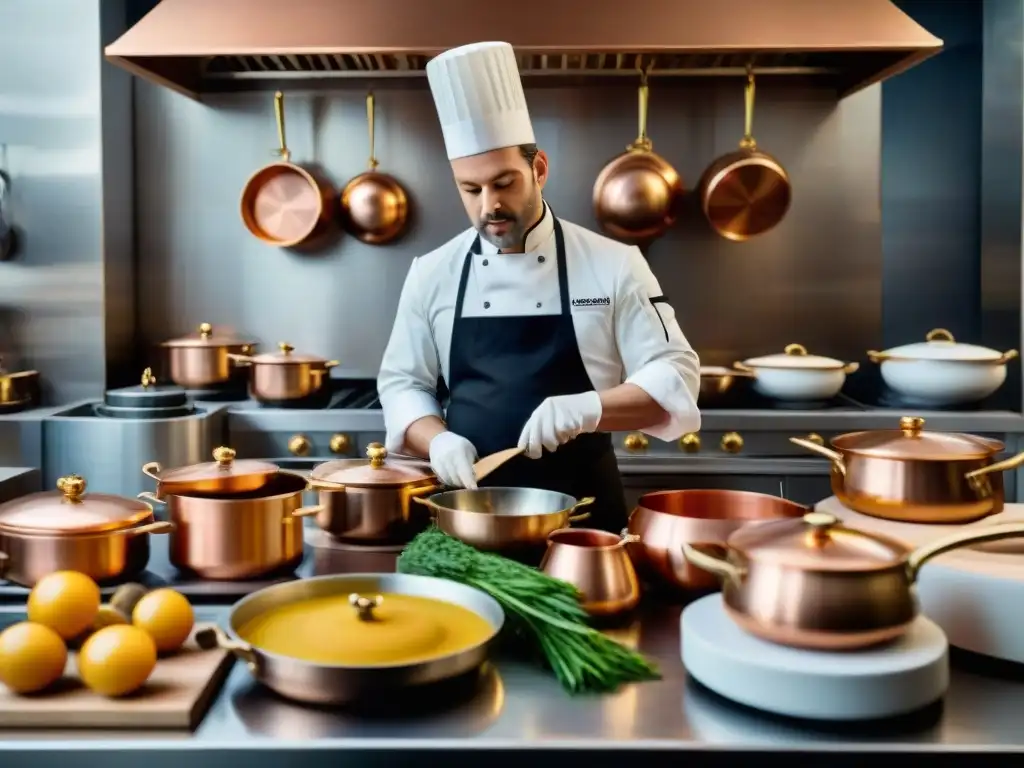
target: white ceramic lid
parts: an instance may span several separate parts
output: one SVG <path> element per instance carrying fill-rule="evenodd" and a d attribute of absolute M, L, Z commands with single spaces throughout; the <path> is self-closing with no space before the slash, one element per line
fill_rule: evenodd
<path fill-rule="evenodd" d="M 932 329 L 926 336 L 926 341 L 902 345 L 885 351 L 878 356 L 882 359 L 965 361 L 984 362 L 1004 359 L 1004 353 L 986 347 L 956 342 L 952 334 L 947 329 Z"/>
<path fill-rule="evenodd" d="M 806 370 L 833 370 L 845 368 L 848 363 L 832 358 L 809 354 L 806 348 L 799 344 L 788 344 L 783 353 L 747 359 L 741 365 L 751 368 L 801 369 Z"/>

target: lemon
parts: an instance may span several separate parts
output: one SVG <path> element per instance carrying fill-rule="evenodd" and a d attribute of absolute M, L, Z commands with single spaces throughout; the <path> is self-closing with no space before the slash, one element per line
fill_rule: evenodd
<path fill-rule="evenodd" d="M 63 639 L 52 629 L 39 623 L 21 622 L 10 626 L 0 633 L 0 682 L 16 693 L 33 693 L 48 687 L 61 677 L 65 668 L 68 652 Z"/>
<path fill-rule="evenodd" d="M 84 574 L 72 571 L 59 571 L 47 575 L 38 581 L 31 591 L 27 603 L 28 620 L 49 627 L 65 640 L 76 638 L 92 626 L 99 610 L 100 602 L 100 589 L 94 581 Z"/>
<path fill-rule="evenodd" d="M 192 607 L 187 598 L 172 589 L 162 588 L 148 593 L 139 600 L 132 613 L 132 624 L 137 627 L 146 631 L 153 639 L 158 651 L 162 653 L 174 652 L 180 649 L 191 633 L 194 622 L 194 615 Z"/>
<path fill-rule="evenodd" d="M 107 626 L 93 633 L 82 646 L 77 658 L 79 675 L 83 683 L 96 693 L 109 697 L 123 696 L 137 690 L 148 680 L 157 663 L 157 651 L 153 640 L 146 632 L 136 627 L 127 624 Z"/>

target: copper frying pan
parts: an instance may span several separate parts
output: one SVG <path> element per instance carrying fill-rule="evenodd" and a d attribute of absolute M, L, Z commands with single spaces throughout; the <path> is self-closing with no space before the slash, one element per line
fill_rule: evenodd
<path fill-rule="evenodd" d="M 267 244 L 279 247 L 292 247 L 302 244 L 317 234 L 330 220 L 330 200 L 334 197 L 328 185 L 319 181 L 307 170 L 290 162 L 290 152 L 287 147 L 284 116 L 283 93 L 279 91 L 275 94 L 274 105 L 279 142 L 279 161 L 266 166 L 252 175 L 246 183 L 241 196 L 241 216 L 249 232 Z"/>
<path fill-rule="evenodd" d="M 647 134 L 647 124 L 649 97 L 648 71 L 641 68 L 641 83 L 638 96 L 639 108 L 639 136 L 627 147 L 626 152 L 611 160 L 600 172 L 593 188 L 593 203 L 596 217 L 602 230 L 612 237 L 630 243 L 648 243 L 664 234 L 676 221 L 685 189 L 680 175 L 672 165 L 653 151 L 653 144 Z"/>
<path fill-rule="evenodd" d="M 369 139 L 369 169 L 351 180 L 342 191 L 340 198 L 343 228 L 365 244 L 378 245 L 389 243 L 404 234 L 408 221 L 408 197 L 403 187 L 393 176 L 377 171 L 378 163 L 375 154 L 375 96 L 371 92 L 366 99 Z"/>
<path fill-rule="evenodd" d="M 714 161 L 703 174 L 700 185 L 702 210 L 713 230 L 728 240 L 742 242 L 773 229 L 786 216 L 791 200 L 791 189 L 789 177 L 782 165 L 772 156 L 759 150 L 752 134 L 752 127 L 755 96 L 755 85 L 753 71 L 748 67 L 745 95 L 745 131 L 738 150 L 723 156 Z"/>

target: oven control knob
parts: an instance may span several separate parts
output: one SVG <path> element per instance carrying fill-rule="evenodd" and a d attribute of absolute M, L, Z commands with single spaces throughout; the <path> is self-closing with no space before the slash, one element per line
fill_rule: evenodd
<path fill-rule="evenodd" d="M 735 432 L 728 432 L 721 437 L 720 443 L 720 447 L 723 452 L 732 454 L 736 454 L 742 451 L 744 444 L 743 439 L 739 433 Z"/>
<path fill-rule="evenodd" d="M 701 439 L 698 433 L 692 432 L 684 435 L 680 438 L 679 445 L 684 452 L 691 453 L 696 453 L 700 451 L 701 447 Z"/>
<path fill-rule="evenodd" d="M 649 444 L 648 438 L 642 433 L 637 432 L 635 433 L 631 433 L 624 438 L 624 446 L 626 450 L 636 452 L 646 450 Z"/>
<path fill-rule="evenodd" d="M 336 433 L 330 438 L 329 447 L 330 451 L 335 454 L 344 454 L 348 452 L 351 444 L 351 441 L 348 435 L 343 433 Z"/>
<path fill-rule="evenodd" d="M 305 435 L 296 435 L 291 437 L 288 443 L 288 448 L 291 454 L 301 457 L 308 455 L 312 447 L 311 441 Z"/>

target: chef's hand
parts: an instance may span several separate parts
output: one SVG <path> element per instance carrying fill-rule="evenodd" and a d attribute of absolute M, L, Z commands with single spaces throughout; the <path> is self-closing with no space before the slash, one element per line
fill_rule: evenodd
<path fill-rule="evenodd" d="M 465 438 L 450 431 L 446 431 L 438 434 L 431 439 L 429 446 L 429 457 L 431 466 L 441 483 L 449 486 L 473 489 L 478 488 L 473 465 L 477 458 L 477 452 L 472 443 Z"/>
<path fill-rule="evenodd" d="M 518 445 L 529 458 L 537 459 L 541 457 L 543 449 L 554 451 L 561 445 L 584 433 L 591 433 L 597 430 L 603 411 L 600 396 L 594 391 L 579 394 L 549 397 L 534 411 L 524 427 Z"/>

